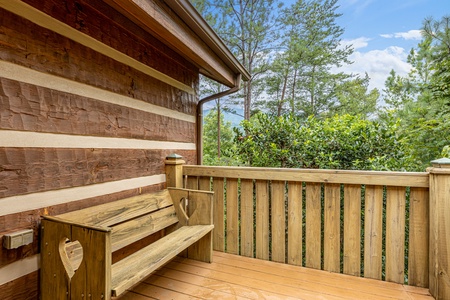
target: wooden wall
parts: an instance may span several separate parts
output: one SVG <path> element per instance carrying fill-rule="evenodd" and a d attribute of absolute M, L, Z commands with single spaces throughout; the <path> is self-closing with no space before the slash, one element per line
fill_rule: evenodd
<path fill-rule="evenodd" d="M 196 150 L 195 114 L 198 85 L 198 69 L 173 51 L 100 0 L 25 0 L 21 11 L 31 11 L 22 17 L 4 6 L 9 1 L 0 1 L 0 239 L 4 234 L 31 227 L 35 233 L 33 244 L 10 250 L 0 247 L 0 299 L 38 299 L 39 240 L 38 229 L 41 215 L 62 213 L 165 187 L 164 158 L 171 153 L 181 154 L 189 164 L 196 164 Z M 39 11 L 45 12 L 44 25 L 38 22 Z M 164 74 L 163 78 L 155 79 L 155 74 Z"/>

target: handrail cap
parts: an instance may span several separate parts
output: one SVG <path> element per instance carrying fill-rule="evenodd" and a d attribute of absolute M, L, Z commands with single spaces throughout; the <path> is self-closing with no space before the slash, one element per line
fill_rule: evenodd
<path fill-rule="evenodd" d="M 439 159 L 431 161 L 431 164 L 436 168 L 450 168 L 450 159 L 448 158 L 443 158 Z"/>
<path fill-rule="evenodd" d="M 182 156 L 175 153 L 171 153 L 173 154 L 168 154 L 170 155 L 166 156 L 166 159 L 180 159 L 184 158 Z"/>

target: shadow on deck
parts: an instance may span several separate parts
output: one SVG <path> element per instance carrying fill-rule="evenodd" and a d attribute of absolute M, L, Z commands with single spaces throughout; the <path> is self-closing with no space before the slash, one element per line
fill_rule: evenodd
<path fill-rule="evenodd" d="M 118 300 L 173 299 L 332 299 L 365 299 L 395 299 L 428 300 L 434 299 L 427 289 L 334 273 L 249 258 L 214 251 L 214 262 L 210 264 L 182 258 L 176 258 L 123 296 Z"/>

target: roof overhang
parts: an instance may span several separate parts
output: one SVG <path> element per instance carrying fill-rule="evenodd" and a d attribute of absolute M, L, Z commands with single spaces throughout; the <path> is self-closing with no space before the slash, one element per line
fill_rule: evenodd
<path fill-rule="evenodd" d="M 177 52 L 199 68 L 200 73 L 229 87 L 235 87 L 239 76 L 244 80 L 250 79 L 250 75 L 226 46 L 220 38 L 192 5 L 188 0 L 167 0 L 163 2 L 158 1 L 140 0 L 104 0 L 109 4 L 142 28 L 155 36 L 171 48 Z"/>

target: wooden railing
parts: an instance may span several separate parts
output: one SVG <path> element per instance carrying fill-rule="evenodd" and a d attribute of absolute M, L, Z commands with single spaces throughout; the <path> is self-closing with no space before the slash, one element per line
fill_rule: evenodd
<path fill-rule="evenodd" d="M 214 221 L 215 225 L 213 242 L 215 250 L 251 257 L 352 275 L 430 288 L 431 293 L 438 299 L 450 298 L 449 269 L 450 222 L 447 216 L 450 211 L 449 195 L 450 187 L 450 169 L 436 165 L 425 172 L 416 173 L 327 170 L 281 169 L 193 166 L 178 166 L 178 175 L 168 172 L 168 182 L 178 176 L 177 183 L 191 189 L 212 190 L 215 194 Z"/>
<path fill-rule="evenodd" d="M 213 190 L 215 194 L 215 215 L 214 249 L 235 254 L 354 275 L 402 283 L 406 281 L 415 286 L 428 286 L 428 215 L 428 196 L 429 178 L 428 173 L 410 173 L 310 170 L 184 166 L 183 173 L 186 177 L 186 187 L 192 189 Z"/>

